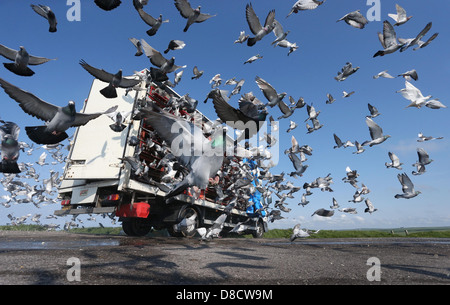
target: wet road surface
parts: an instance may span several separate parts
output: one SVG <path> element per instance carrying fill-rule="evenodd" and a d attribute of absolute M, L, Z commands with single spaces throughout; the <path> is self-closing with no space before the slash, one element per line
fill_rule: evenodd
<path fill-rule="evenodd" d="M 450 284 L 450 239 L 399 238 L 365 239 L 298 239 L 291 243 L 285 239 L 262 239 L 222 238 L 207 242 L 201 241 L 197 238 L 185 239 L 166 237 L 138 237 L 74 234 L 63 232 L 22 232 L 0 231 L 0 284 L 33 285 L 120 284 L 212 285 L 223 284 L 242 285 L 329 284 L 333 285 L 398 284 Z"/>

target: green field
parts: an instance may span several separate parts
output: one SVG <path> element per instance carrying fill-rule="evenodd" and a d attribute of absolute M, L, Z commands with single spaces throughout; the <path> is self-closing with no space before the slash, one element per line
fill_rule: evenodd
<path fill-rule="evenodd" d="M 376 229 L 337 230 L 321 230 L 316 234 L 312 234 L 311 238 L 357 238 L 404 237 L 417 237 L 440 238 L 450 238 L 450 227 L 412 227 L 410 228 Z M 106 235 L 125 235 L 120 227 L 90 227 L 86 228 L 78 228 L 72 229 L 68 232 L 74 233 Z M 37 225 L 19 225 L 17 226 L 0 226 L 0 230 L 21 231 L 47 231 L 45 227 Z M 272 229 L 264 234 L 264 238 L 289 238 L 292 233 L 292 229 Z M 149 232 L 149 236 L 168 236 L 166 230 Z M 251 237 L 251 235 L 245 235 L 241 237 Z M 234 237 L 237 235 L 229 235 Z"/>

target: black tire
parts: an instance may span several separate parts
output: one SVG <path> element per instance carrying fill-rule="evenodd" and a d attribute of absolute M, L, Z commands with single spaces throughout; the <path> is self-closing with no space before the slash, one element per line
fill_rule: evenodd
<path fill-rule="evenodd" d="M 175 237 L 185 237 L 190 238 L 194 236 L 197 232 L 197 228 L 199 227 L 200 221 L 200 214 L 197 209 L 196 209 L 192 206 L 183 206 L 182 208 L 181 206 L 178 216 L 178 222 L 182 220 L 182 219 L 186 217 L 190 217 L 195 214 L 197 215 L 194 227 L 191 231 L 187 232 L 184 231 L 178 232 L 174 230 L 173 225 L 167 228 L 168 231 L 170 236 Z"/>
<path fill-rule="evenodd" d="M 151 230 L 151 226 L 149 224 L 148 219 L 144 218 L 134 218 L 134 217 L 123 221 L 122 223 L 122 227 L 125 233 L 129 236 L 143 236 L 147 235 L 150 231 Z"/>
<path fill-rule="evenodd" d="M 252 232 L 252 236 L 255 238 L 262 238 L 264 234 L 264 226 L 262 222 L 263 221 L 258 221 L 256 225 L 256 231 L 254 231 Z"/>

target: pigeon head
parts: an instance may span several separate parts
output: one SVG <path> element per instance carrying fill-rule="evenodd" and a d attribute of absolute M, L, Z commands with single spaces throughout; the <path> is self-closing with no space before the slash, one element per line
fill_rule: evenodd
<path fill-rule="evenodd" d="M 71 99 L 68 103 L 68 105 L 62 109 L 64 113 L 71 116 L 75 116 L 76 112 L 75 106 L 75 102 L 72 100 Z"/>

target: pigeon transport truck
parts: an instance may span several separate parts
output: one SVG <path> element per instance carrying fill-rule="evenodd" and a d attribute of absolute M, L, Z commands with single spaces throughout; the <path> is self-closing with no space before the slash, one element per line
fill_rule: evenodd
<path fill-rule="evenodd" d="M 107 105 L 118 105 L 117 111 L 123 113 L 132 112 L 122 124 L 118 122 L 119 131 L 113 130 L 113 119 L 104 115 L 76 129 L 66 163 L 61 183 L 58 189 L 58 197 L 61 201 L 61 209 L 55 211 L 54 215 L 108 214 L 119 218 L 124 232 L 130 236 L 144 236 L 152 229 L 167 229 L 171 236 L 184 237 L 193 237 L 199 228 L 211 228 L 222 214 L 227 214 L 221 233 L 234 232 L 249 234 L 260 238 L 267 229 L 267 213 L 247 213 L 246 207 L 240 208 L 235 204 L 226 204 L 237 198 L 227 198 L 218 200 L 217 187 L 211 185 L 197 197 L 191 195 L 188 191 L 170 198 L 164 198 L 170 189 L 162 179 L 167 170 L 163 165 L 158 166 L 159 161 L 169 152 L 161 150 L 162 144 L 161 140 L 151 126 L 151 122 L 134 116 L 134 110 L 151 102 L 161 108 L 165 108 L 171 96 L 180 97 L 174 90 L 162 84 L 141 82 L 140 87 L 127 92 L 126 89 L 117 88 L 118 97 L 106 99 L 99 91 L 107 84 L 95 78 L 82 111 L 86 113 L 100 111 Z M 203 124 L 213 124 L 210 120 L 197 110 L 192 113 L 182 113 L 187 117 L 200 114 Z M 138 159 L 141 168 L 137 168 L 131 160 Z M 185 226 L 179 226 L 183 220 Z M 188 218 L 191 222 L 185 225 Z"/>

